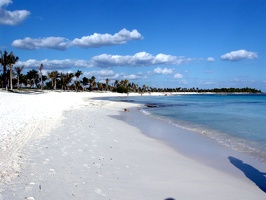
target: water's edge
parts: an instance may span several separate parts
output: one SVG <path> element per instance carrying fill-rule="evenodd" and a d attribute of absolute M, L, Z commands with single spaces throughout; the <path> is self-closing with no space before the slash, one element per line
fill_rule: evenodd
<path fill-rule="evenodd" d="M 141 112 L 139 106 L 134 107 L 136 108 L 131 108 L 130 112 L 121 112 L 119 116 L 112 116 L 129 124 L 141 130 L 144 135 L 162 142 L 185 156 L 216 169 L 237 177 L 237 178 L 244 179 L 246 178 L 244 176 L 240 176 L 235 173 L 235 168 L 230 162 L 229 158 L 233 157 L 243 161 L 243 162 L 248 164 L 261 171 L 266 171 L 265 164 L 254 158 L 250 157 L 250 155 L 245 154 L 226 147 L 218 143 L 215 140 L 203 135 L 199 134 L 196 132 L 180 128 L 173 125 L 163 120 L 146 115 Z"/>

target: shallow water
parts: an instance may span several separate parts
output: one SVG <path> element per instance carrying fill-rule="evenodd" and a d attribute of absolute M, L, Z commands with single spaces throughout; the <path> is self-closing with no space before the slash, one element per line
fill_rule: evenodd
<path fill-rule="evenodd" d="M 266 95 L 252 95 L 248 94 L 226 95 L 202 95 L 198 94 L 196 95 L 185 95 L 163 96 L 144 96 L 116 98 L 107 98 L 110 100 L 131 102 L 141 104 L 143 105 L 142 110 L 143 113 L 152 117 L 158 118 L 179 127 L 185 129 L 192 130 L 198 133 L 209 137 L 221 144 L 232 149 L 248 154 L 266 164 L 266 128 L 265 124 L 266 120 Z M 152 107 L 147 107 L 148 104 Z"/>

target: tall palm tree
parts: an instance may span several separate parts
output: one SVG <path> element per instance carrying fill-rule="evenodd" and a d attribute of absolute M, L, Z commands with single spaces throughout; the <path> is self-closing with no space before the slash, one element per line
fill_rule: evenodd
<path fill-rule="evenodd" d="M 21 71 L 23 70 L 24 66 L 24 65 L 21 67 L 15 67 L 15 70 L 17 74 L 17 88 L 20 88 L 20 81 Z"/>
<path fill-rule="evenodd" d="M 5 52 L 3 54 L 1 50 L 0 53 L 1 55 L 0 62 L 3 67 L 3 74 L 2 78 L 3 82 L 3 88 L 6 88 L 7 90 L 7 79 L 6 81 L 7 71 L 8 59 L 8 55 L 7 51 L 3 51 Z"/>
<path fill-rule="evenodd" d="M 14 64 L 18 61 L 19 57 L 15 56 L 12 51 L 8 56 L 8 66 L 10 70 L 10 82 L 9 80 L 10 85 L 10 89 L 13 90 L 13 82 L 12 84 L 13 76 L 13 72 L 12 68 Z"/>
<path fill-rule="evenodd" d="M 106 91 L 108 91 L 108 87 L 109 79 L 107 77 L 106 82 Z"/>
<path fill-rule="evenodd" d="M 76 80 L 74 81 L 75 89 L 77 92 L 78 78 L 83 74 L 79 69 L 75 74 Z"/>
<path fill-rule="evenodd" d="M 43 90 L 43 78 L 42 74 L 43 64 L 41 64 L 39 68 L 39 72 L 41 81 L 41 90 Z"/>
<path fill-rule="evenodd" d="M 12 69 L 13 65 L 17 62 L 19 58 L 14 55 L 13 52 L 10 52 L 8 55 L 7 51 L 4 51 L 4 55 L 0 50 L 1 55 L 0 62 L 3 67 L 3 76 L 4 88 L 5 86 L 7 90 L 7 83 L 6 79 L 7 71 L 7 65 L 10 69 L 10 82 L 9 80 L 10 86 L 11 91 L 13 88 L 12 81 L 13 77 L 13 73 Z"/>

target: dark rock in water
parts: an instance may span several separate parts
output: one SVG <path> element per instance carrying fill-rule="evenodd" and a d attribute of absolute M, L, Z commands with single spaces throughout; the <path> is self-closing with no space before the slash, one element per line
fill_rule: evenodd
<path fill-rule="evenodd" d="M 153 104 L 149 104 L 145 106 L 147 106 L 147 107 L 151 108 L 158 107 L 158 105 Z"/>

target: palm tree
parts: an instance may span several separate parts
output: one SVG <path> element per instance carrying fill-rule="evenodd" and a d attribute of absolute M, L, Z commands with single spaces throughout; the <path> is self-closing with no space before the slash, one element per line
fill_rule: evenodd
<path fill-rule="evenodd" d="M 56 89 L 56 85 L 57 79 L 59 75 L 59 72 L 57 71 L 51 71 L 53 72 L 48 72 L 48 76 L 52 81 L 52 85 L 54 88 L 55 91 Z"/>
<path fill-rule="evenodd" d="M 75 74 L 76 80 L 74 81 L 75 89 L 77 92 L 78 78 L 83 74 L 79 69 Z"/>
<path fill-rule="evenodd" d="M 7 51 L 3 51 L 5 52 L 3 54 L 2 51 L 0 51 L 1 55 L 0 62 L 3 67 L 3 74 L 2 78 L 3 82 L 3 88 L 6 88 L 7 90 L 7 82 L 6 78 L 7 72 L 8 59 L 8 55 Z"/>
<path fill-rule="evenodd" d="M 43 64 L 41 64 L 39 68 L 39 72 L 41 81 L 41 90 L 43 90 L 43 79 L 41 78 L 43 78 L 42 74 Z"/>
<path fill-rule="evenodd" d="M 13 72 L 12 68 L 14 64 L 18 61 L 19 58 L 15 56 L 14 55 L 12 51 L 8 56 L 8 64 L 10 71 L 10 82 L 9 80 L 10 84 L 10 89 L 13 90 L 13 82 L 12 84 L 13 76 Z"/>
<path fill-rule="evenodd" d="M 28 85 L 29 83 L 31 88 L 33 88 L 31 87 L 35 85 L 37 86 L 39 80 L 38 75 L 38 71 L 34 69 L 32 70 L 27 72 L 26 76 L 28 81 Z"/>
<path fill-rule="evenodd" d="M 12 80 L 13 78 L 13 73 L 12 69 L 13 65 L 17 62 L 19 58 L 15 56 L 14 56 L 13 52 L 12 52 L 8 54 L 5 50 L 3 55 L 1 51 L 0 50 L 1 55 L 0 62 L 3 67 L 3 76 L 4 88 L 5 86 L 7 90 L 6 74 L 7 76 L 7 67 L 6 69 L 7 65 L 10 69 L 10 82 L 9 80 L 10 86 L 11 91 L 13 88 Z"/>
<path fill-rule="evenodd" d="M 142 92 L 145 93 L 146 91 L 147 86 L 144 84 L 142 87 Z"/>
<path fill-rule="evenodd" d="M 64 90 L 65 88 L 65 80 L 66 76 L 65 78 L 66 75 L 61 72 L 60 75 L 60 79 L 62 88 L 60 89 Z"/>
<path fill-rule="evenodd" d="M 118 86 L 124 86 L 125 85 L 125 81 L 124 80 L 120 80 L 120 84 L 119 82 Z"/>
<path fill-rule="evenodd" d="M 97 83 L 98 90 L 100 90 L 101 91 L 103 87 L 103 84 L 100 82 Z"/>
<path fill-rule="evenodd" d="M 87 85 L 88 85 L 89 81 L 90 80 L 86 77 L 83 77 L 82 82 L 83 86 L 83 90 L 85 90 Z"/>
<path fill-rule="evenodd" d="M 114 86 L 116 89 L 117 87 L 119 83 L 119 82 L 120 81 L 116 80 L 115 79 Z"/>
<path fill-rule="evenodd" d="M 26 87 L 27 87 L 27 76 L 22 74 L 21 75 L 20 80 L 21 84 L 25 85 L 23 86 Z"/>
<path fill-rule="evenodd" d="M 93 90 L 93 88 L 95 85 L 95 79 L 96 79 L 93 75 L 90 80 L 89 78 L 90 86 L 90 90 Z"/>
<path fill-rule="evenodd" d="M 19 81 L 21 74 L 22 69 L 23 71 L 24 65 L 21 67 L 15 67 L 15 70 L 17 74 L 17 88 L 20 88 L 20 79 Z"/>
<path fill-rule="evenodd" d="M 107 77 L 106 82 L 106 92 L 108 90 L 108 86 L 109 80 Z"/>
<path fill-rule="evenodd" d="M 69 73 L 63 74 L 65 73 L 60 73 L 60 77 L 62 88 L 62 90 L 67 90 L 65 89 L 69 90 L 69 84 L 71 83 L 72 79 L 74 76 L 74 74 L 73 73 Z"/>
<path fill-rule="evenodd" d="M 128 88 L 127 87 L 129 83 L 129 80 L 125 79 L 124 82 L 124 87 Z"/>

